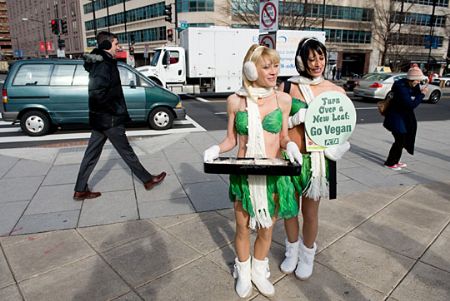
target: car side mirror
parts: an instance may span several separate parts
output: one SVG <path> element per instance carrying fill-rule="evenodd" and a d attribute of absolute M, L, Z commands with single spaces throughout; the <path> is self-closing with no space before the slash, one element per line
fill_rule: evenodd
<path fill-rule="evenodd" d="M 134 80 L 131 80 L 129 84 L 130 88 L 136 88 L 136 84 Z"/>

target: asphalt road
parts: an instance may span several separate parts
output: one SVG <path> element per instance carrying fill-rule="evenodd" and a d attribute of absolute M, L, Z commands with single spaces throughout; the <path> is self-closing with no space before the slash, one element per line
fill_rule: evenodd
<path fill-rule="evenodd" d="M 149 130 L 146 125 L 137 125 L 133 127 L 129 127 L 127 133 L 129 137 L 137 137 L 161 135 L 176 133 L 182 133 L 207 130 L 222 130 L 226 129 L 227 118 L 226 109 L 226 98 L 198 98 L 184 98 L 183 103 L 189 116 L 187 120 L 175 121 L 173 129 L 165 131 L 157 131 Z M 86 127 L 82 127 L 72 126 L 61 129 L 52 134 L 41 137 L 28 137 L 21 131 L 19 126 L 0 121 L 0 148 L 12 148 L 21 147 L 59 145 L 72 145 L 86 142 L 89 136 L 90 130 Z M 435 104 L 422 103 L 416 110 L 416 116 L 419 121 L 450 120 L 450 88 L 449 91 L 444 91 L 444 96 L 439 103 Z M 378 113 L 375 102 L 352 97 L 352 92 L 348 95 L 352 99 L 357 111 L 357 123 L 382 123 L 383 117 Z"/>
<path fill-rule="evenodd" d="M 226 98 L 202 98 L 190 99 L 185 99 L 183 103 L 190 117 L 198 123 L 204 128 L 208 130 L 221 130 L 226 129 L 227 116 L 226 113 Z M 450 120 L 450 92 L 444 91 L 445 94 L 437 104 L 433 104 L 423 103 L 415 110 L 418 121 Z M 376 105 L 376 101 L 365 100 L 353 97 L 351 92 L 348 96 L 353 100 L 357 113 L 357 124 L 372 123 L 379 123 L 383 122 L 383 117 L 378 112 Z"/>

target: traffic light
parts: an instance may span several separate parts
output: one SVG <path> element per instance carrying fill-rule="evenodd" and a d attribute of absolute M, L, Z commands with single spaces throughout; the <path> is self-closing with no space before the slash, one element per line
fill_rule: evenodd
<path fill-rule="evenodd" d="M 67 21 L 65 20 L 61 20 L 61 33 L 63 34 L 67 34 L 68 32 L 67 25 Z"/>
<path fill-rule="evenodd" d="M 165 6 L 164 14 L 165 16 L 165 20 L 170 23 L 172 22 L 172 5 L 170 4 L 166 5 Z"/>
<path fill-rule="evenodd" d="M 167 29 L 167 40 L 169 41 L 173 41 L 173 29 Z"/>
<path fill-rule="evenodd" d="M 129 53 L 130 55 L 134 55 L 134 46 L 130 46 Z"/>
<path fill-rule="evenodd" d="M 58 35 L 60 34 L 60 19 L 52 19 L 51 22 L 51 29 L 53 34 Z"/>
<path fill-rule="evenodd" d="M 61 39 L 58 39 L 58 48 L 61 49 L 65 48 L 65 40 Z"/>

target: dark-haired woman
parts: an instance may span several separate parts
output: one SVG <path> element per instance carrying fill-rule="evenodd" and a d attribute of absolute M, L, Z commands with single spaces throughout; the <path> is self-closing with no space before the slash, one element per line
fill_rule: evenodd
<path fill-rule="evenodd" d="M 283 272 L 288 274 L 294 272 L 297 278 L 305 280 L 311 276 L 313 269 L 313 264 L 317 246 L 315 242 L 318 234 L 318 214 L 320 199 L 328 196 L 328 160 L 338 160 L 350 147 L 348 142 L 338 146 L 328 148 L 324 151 L 318 151 L 306 152 L 306 143 L 311 144 L 312 142 L 305 133 L 304 121 L 308 105 L 317 96 L 323 92 L 332 91 L 345 93 L 343 89 L 323 78 L 323 74 L 327 63 L 327 51 L 323 43 L 313 37 L 301 40 L 296 51 L 295 64 L 299 75 L 291 78 L 280 86 L 280 89 L 290 94 L 293 98 L 291 112 L 288 125 L 290 129 L 289 134 L 292 140 L 298 144 L 303 156 L 302 172 L 299 176 L 294 177 L 294 183 L 298 197 L 301 201 L 301 208 L 303 220 L 302 234 L 303 238 L 299 238 L 299 222 L 297 217 L 285 219 L 286 241 L 286 256 L 280 267 Z"/>

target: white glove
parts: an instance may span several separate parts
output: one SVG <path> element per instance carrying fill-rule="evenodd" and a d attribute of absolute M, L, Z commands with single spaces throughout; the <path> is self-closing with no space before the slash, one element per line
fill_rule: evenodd
<path fill-rule="evenodd" d="M 302 164 L 302 155 L 296 143 L 291 141 L 292 142 L 288 142 L 286 146 L 286 152 L 288 156 L 291 163 L 294 163 L 294 160 L 298 162 L 300 164 Z"/>
<path fill-rule="evenodd" d="M 304 123 L 305 119 L 306 111 L 308 111 L 304 108 L 302 108 L 296 113 L 292 116 L 289 117 L 288 122 L 288 128 L 290 129 L 302 123 Z"/>
<path fill-rule="evenodd" d="M 324 151 L 324 155 L 329 159 L 333 161 L 336 161 L 342 158 L 342 157 L 350 148 L 350 143 L 347 141 L 342 144 L 329 147 Z"/>
<path fill-rule="evenodd" d="M 203 155 L 204 157 L 204 161 L 205 163 L 209 163 L 218 158 L 219 156 L 220 151 L 220 147 L 218 145 L 214 145 L 205 150 Z"/>

